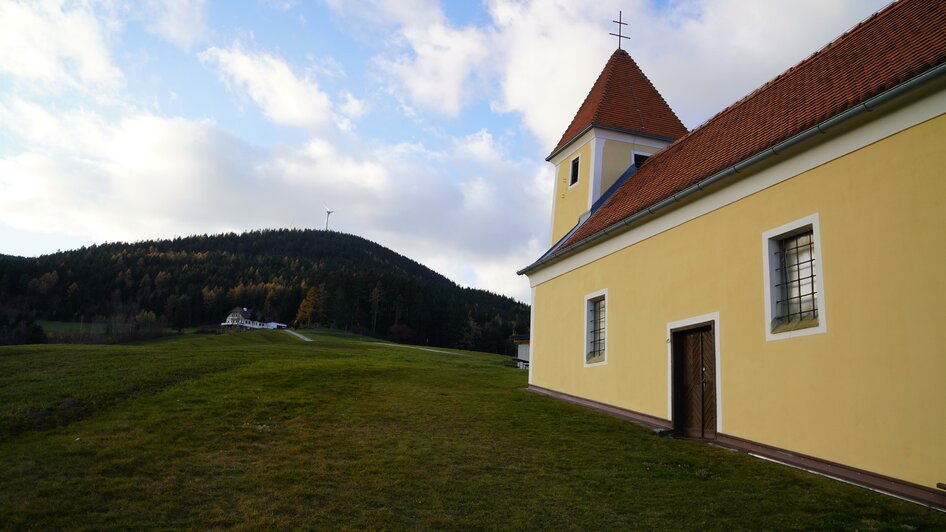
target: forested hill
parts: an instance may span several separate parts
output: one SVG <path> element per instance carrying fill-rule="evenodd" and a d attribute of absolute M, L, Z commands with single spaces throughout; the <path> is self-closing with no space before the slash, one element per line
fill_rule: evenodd
<path fill-rule="evenodd" d="M 239 234 L 204 235 L 170 240 L 104 244 L 33 258 L 0 256 L 0 305 L 5 313 L 26 313 L 37 319 L 68 321 L 157 322 L 177 328 L 220 323 L 234 306 L 249 307 L 261 319 L 303 326 L 313 324 L 372 334 L 398 341 L 512 353 L 511 334 L 529 332 L 529 307 L 512 299 L 481 290 L 463 288 L 426 267 L 387 248 L 357 236 L 316 230 L 265 230 Z"/>

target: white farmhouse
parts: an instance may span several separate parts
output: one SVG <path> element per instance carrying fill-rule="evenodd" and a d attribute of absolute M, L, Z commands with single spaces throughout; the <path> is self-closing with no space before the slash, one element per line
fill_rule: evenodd
<path fill-rule="evenodd" d="M 243 307 L 236 307 L 231 310 L 226 319 L 221 325 L 226 326 L 238 327 L 246 329 L 278 329 L 287 328 L 286 324 L 274 322 L 262 322 L 251 319 L 251 315 L 247 308 Z"/>

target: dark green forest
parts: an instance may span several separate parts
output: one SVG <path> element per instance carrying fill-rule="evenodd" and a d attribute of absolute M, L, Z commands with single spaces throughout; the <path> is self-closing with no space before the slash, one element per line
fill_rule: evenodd
<path fill-rule="evenodd" d="M 200 236 L 133 243 L 108 243 L 32 258 L 0 256 L 0 312 L 9 323 L 42 320 L 107 323 L 118 328 L 163 326 L 177 329 L 221 323 L 232 307 L 249 307 L 257 319 L 299 326 L 314 325 L 354 331 L 396 341 L 510 354 L 515 350 L 509 339 L 513 333 L 528 333 L 529 307 L 512 299 L 482 290 L 461 287 L 443 276 L 410 259 L 361 237 L 331 231 L 282 229 Z"/>

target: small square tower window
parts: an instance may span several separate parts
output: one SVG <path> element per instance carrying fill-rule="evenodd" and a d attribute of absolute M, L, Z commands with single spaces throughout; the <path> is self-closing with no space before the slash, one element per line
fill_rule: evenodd
<path fill-rule="evenodd" d="M 569 184 L 570 187 L 578 183 L 579 177 L 579 162 L 580 158 L 577 157 L 571 161 L 570 175 Z"/>

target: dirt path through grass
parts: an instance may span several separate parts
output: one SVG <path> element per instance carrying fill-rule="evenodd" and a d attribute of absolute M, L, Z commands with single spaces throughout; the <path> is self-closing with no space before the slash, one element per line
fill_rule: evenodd
<path fill-rule="evenodd" d="M 287 329 L 282 329 L 286 332 L 292 335 L 305 342 L 311 342 L 314 341 L 310 338 L 304 335 L 293 330 Z"/>
<path fill-rule="evenodd" d="M 466 354 L 456 352 L 410 345 L 399 344 L 388 342 L 374 342 L 375 344 L 387 346 L 417 350 L 436 353 L 459 356 L 471 356 Z"/>

